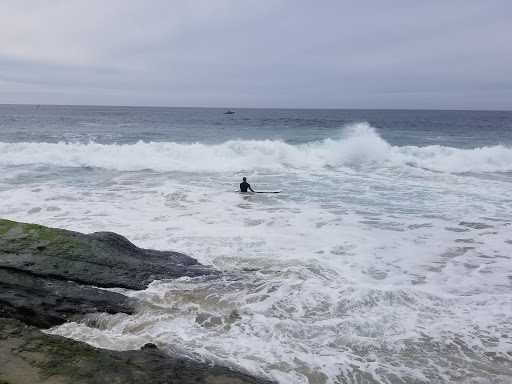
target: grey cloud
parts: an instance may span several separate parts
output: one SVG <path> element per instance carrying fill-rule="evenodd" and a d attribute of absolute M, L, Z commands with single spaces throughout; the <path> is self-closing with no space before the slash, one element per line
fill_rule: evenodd
<path fill-rule="evenodd" d="M 14 19 L 0 27 L 3 36 L 16 36 L 0 41 L 0 103 L 16 102 L 39 103 L 65 103 L 194 106 L 351 108 L 417 108 L 510 109 L 512 102 L 510 95 L 512 52 L 507 48 L 512 26 L 508 21 L 512 6 L 508 1 L 424 2 L 397 1 L 325 2 L 270 0 L 241 2 L 232 0 L 177 2 L 114 1 L 105 3 L 97 1 L 57 2 L 51 10 L 10 9 Z M 25 16 L 33 27 L 25 34 L 17 25 Z M 47 24 L 44 19 L 75 21 L 64 26 Z M 4 4 L 0 6 L 0 23 L 10 8 Z M 37 47 L 43 35 L 43 48 Z"/>

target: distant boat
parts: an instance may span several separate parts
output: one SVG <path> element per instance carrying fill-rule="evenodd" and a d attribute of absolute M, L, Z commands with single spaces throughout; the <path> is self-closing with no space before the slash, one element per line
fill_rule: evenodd
<path fill-rule="evenodd" d="M 233 114 L 236 112 L 229 110 L 228 110 L 223 113 L 225 114 Z"/>

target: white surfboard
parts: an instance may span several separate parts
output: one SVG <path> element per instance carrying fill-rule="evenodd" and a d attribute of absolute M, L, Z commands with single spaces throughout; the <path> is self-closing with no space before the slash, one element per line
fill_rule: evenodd
<path fill-rule="evenodd" d="M 279 193 L 282 191 L 280 190 L 276 191 L 257 191 L 254 193 Z"/>
<path fill-rule="evenodd" d="M 253 193 L 254 192 L 246 191 L 248 192 L 236 191 L 236 192 L 244 194 L 248 194 L 261 193 L 274 194 L 282 192 L 281 190 L 278 190 L 274 191 L 257 191 Z"/>

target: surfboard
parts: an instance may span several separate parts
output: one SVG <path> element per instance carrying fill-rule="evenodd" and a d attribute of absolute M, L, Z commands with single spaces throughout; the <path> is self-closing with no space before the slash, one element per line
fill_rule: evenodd
<path fill-rule="evenodd" d="M 276 194 L 282 192 L 281 190 L 276 190 L 278 191 L 256 191 L 255 193 L 265 193 Z M 236 191 L 237 193 L 248 194 L 254 194 L 253 192 L 247 191 L 248 192 Z"/>

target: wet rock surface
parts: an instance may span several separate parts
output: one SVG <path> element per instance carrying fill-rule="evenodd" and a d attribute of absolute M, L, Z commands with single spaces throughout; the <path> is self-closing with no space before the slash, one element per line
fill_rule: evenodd
<path fill-rule="evenodd" d="M 42 277 L 14 269 L 5 269 L 0 267 L 0 316 L 18 319 L 26 324 L 44 328 L 48 328 L 75 319 L 79 316 L 94 312 L 121 313 L 132 314 L 137 303 L 123 295 L 89 286 L 85 286 L 72 281 L 65 281 L 47 277 Z"/>
<path fill-rule="evenodd" d="M 200 264 L 195 259 L 180 253 L 140 249 L 120 235 L 109 232 L 87 234 L 0 219 L 0 383 L 166 383 L 202 383 L 221 384 L 225 383 L 254 384 L 267 382 L 229 369 L 166 355 L 150 343 L 135 351 L 113 351 L 95 348 L 81 342 L 43 333 L 39 328 L 47 328 L 80 318 L 89 313 L 101 312 L 130 314 L 136 311 L 137 302 L 123 295 L 100 288 L 144 289 L 154 280 L 172 279 L 184 276 L 218 275 L 218 271 Z"/>
<path fill-rule="evenodd" d="M 83 343 L 59 336 L 45 334 L 36 328 L 24 324 L 16 320 L 0 318 L 0 382 L 12 384 L 38 383 L 55 384 L 59 383 L 92 384 L 117 383 L 164 384 L 176 383 L 185 384 L 261 384 L 266 382 L 223 367 L 213 366 L 181 358 L 172 358 L 155 348 L 148 347 L 132 351 L 114 351 L 95 348 Z"/>
<path fill-rule="evenodd" d="M 49 228 L 39 225 L 19 223 L 0 219 L 0 268 L 17 270 L 43 277 L 65 280 L 100 287 L 119 287 L 131 289 L 145 289 L 150 282 L 159 279 L 167 279 L 187 276 L 191 277 L 217 273 L 213 269 L 203 266 L 189 256 L 176 252 L 140 249 L 119 234 L 108 232 L 97 232 L 89 235 L 66 230 Z"/>

